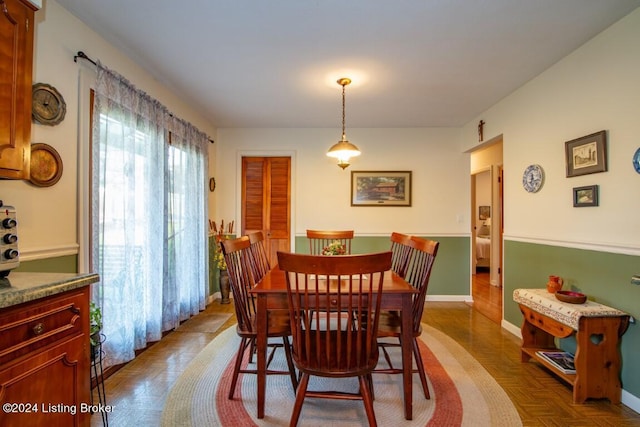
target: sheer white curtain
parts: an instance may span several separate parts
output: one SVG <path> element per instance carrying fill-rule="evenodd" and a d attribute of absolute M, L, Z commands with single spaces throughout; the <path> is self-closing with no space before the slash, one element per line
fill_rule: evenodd
<path fill-rule="evenodd" d="M 92 267 L 100 276 L 100 285 L 94 289 L 94 298 L 102 308 L 106 340 L 103 346 L 107 366 L 125 362 L 135 358 L 135 350 L 145 347 L 147 342 L 160 340 L 163 331 L 176 327 L 180 322 L 204 308 L 208 278 L 205 189 L 207 156 L 207 137 L 192 126 L 171 116 L 164 106 L 136 88 L 120 75 L 98 64 L 93 110 L 92 141 Z"/>

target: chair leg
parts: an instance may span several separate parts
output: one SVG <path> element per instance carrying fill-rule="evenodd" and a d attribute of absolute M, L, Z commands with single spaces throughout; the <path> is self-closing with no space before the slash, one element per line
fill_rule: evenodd
<path fill-rule="evenodd" d="M 413 340 L 413 351 L 418 371 L 421 381 L 426 400 L 427 399 L 430 399 L 430 395 L 428 387 L 427 379 L 419 349 L 417 340 L 415 337 Z"/>
<path fill-rule="evenodd" d="M 309 380 L 310 376 L 306 373 L 302 373 L 301 379 L 298 385 L 296 393 L 296 397 L 289 426 L 291 427 L 295 427 L 297 426 L 302 407 L 306 394 Z"/>
<path fill-rule="evenodd" d="M 366 375 L 366 379 L 369 387 L 369 391 L 371 395 L 372 400 L 375 401 L 375 397 L 373 381 L 372 373 L 370 373 Z"/>
<path fill-rule="evenodd" d="M 295 368 L 293 362 L 291 352 L 291 348 L 290 343 L 288 337 L 284 336 L 283 339 L 284 349 L 288 367 L 294 392 L 295 394 L 298 384 L 298 380 L 296 374 Z"/>
<path fill-rule="evenodd" d="M 367 416 L 370 427 L 377 427 L 377 422 L 375 417 L 375 413 L 373 407 L 373 402 L 372 397 L 370 393 L 368 384 L 365 376 L 359 376 L 360 387 L 360 391 L 362 395 L 363 402 Z"/>
<path fill-rule="evenodd" d="M 253 356 L 256 350 L 256 343 L 255 339 L 252 339 L 250 344 L 249 363 L 253 363 Z"/>
<path fill-rule="evenodd" d="M 228 396 L 228 399 L 233 399 L 233 397 L 237 383 L 242 361 L 246 347 L 247 347 L 249 339 L 247 338 L 242 338 L 239 347 L 236 358 L 232 380 Z"/>

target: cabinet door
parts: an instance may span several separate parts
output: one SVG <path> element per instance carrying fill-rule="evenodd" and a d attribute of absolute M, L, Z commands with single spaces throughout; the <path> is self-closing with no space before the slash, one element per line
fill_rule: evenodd
<path fill-rule="evenodd" d="M 0 413 L 0 426 L 89 426 L 91 414 L 87 411 L 90 400 L 88 341 L 86 335 L 82 334 L 61 343 L 35 355 L 16 359 L 14 363 L 7 364 L 0 368 L 0 393 L 3 409 Z M 13 406 L 6 407 L 7 403 Z"/>
<path fill-rule="evenodd" d="M 18 0 L 4 0 L 0 12 L 0 178 L 29 179 L 31 124 L 31 100 L 34 24 L 34 11 L 29 3 Z"/>

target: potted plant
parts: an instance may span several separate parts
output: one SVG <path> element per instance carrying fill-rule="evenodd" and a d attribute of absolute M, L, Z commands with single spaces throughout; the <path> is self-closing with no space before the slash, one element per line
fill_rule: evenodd
<path fill-rule="evenodd" d="M 234 221 L 228 222 L 225 232 L 224 220 L 222 220 L 219 228 L 215 221 L 210 220 L 210 227 L 211 233 L 215 238 L 215 248 L 213 258 L 214 263 L 219 271 L 219 284 L 221 295 L 221 304 L 230 304 L 230 285 L 226 262 L 221 247 L 221 242 L 224 240 L 230 239 L 233 234 Z"/>
<path fill-rule="evenodd" d="M 92 300 L 89 308 L 89 320 L 90 328 L 89 330 L 90 334 L 91 354 L 92 360 L 94 360 L 97 352 L 100 351 L 99 346 L 101 342 L 100 333 L 103 325 L 102 320 L 102 315 L 100 307 L 96 305 Z"/>

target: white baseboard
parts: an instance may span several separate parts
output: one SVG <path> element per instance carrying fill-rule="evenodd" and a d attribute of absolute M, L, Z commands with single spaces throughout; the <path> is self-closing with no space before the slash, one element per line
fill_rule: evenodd
<path fill-rule="evenodd" d="M 470 295 L 439 295 L 429 296 L 426 297 L 426 301 L 443 302 L 472 302 L 473 300 Z"/>
<path fill-rule="evenodd" d="M 503 319 L 501 323 L 502 328 L 503 328 L 514 335 L 521 339 L 522 339 L 521 328 Z"/>
<path fill-rule="evenodd" d="M 623 389 L 622 392 L 621 396 L 621 400 L 622 404 L 623 404 L 631 409 L 637 413 L 640 413 L 640 398 L 628 392 Z"/>

